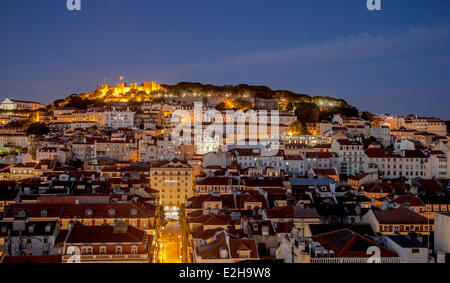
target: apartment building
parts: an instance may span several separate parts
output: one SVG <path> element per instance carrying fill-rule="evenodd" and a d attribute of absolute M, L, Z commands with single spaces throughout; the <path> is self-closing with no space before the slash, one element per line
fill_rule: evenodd
<path fill-rule="evenodd" d="M 186 164 L 178 161 L 174 161 L 170 162 L 153 163 L 150 172 L 150 182 L 151 188 L 159 192 L 159 204 L 170 207 L 177 207 L 185 203 L 186 200 L 194 195 L 193 184 L 193 168 Z"/>
<path fill-rule="evenodd" d="M 111 109 L 113 110 L 108 110 L 103 112 L 103 119 L 104 127 L 116 129 L 121 128 L 133 128 L 134 126 L 134 118 L 135 112 L 129 110 L 129 109 L 125 110 L 121 110 Z"/>
<path fill-rule="evenodd" d="M 333 141 L 332 146 L 332 152 L 334 152 L 338 155 L 339 159 L 339 173 L 344 174 L 348 176 L 354 176 L 358 174 L 363 171 L 364 167 L 364 153 L 363 146 L 362 142 L 343 139 L 338 139 Z"/>
<path fill-rule="evenodd" d="M 94 149 L 95 157 L 99 157 L 108 158 L 118 161 L 138 161 L 138 148 L 137 143 L 133 140 L 128 140 L 126 141 L 95 141 L 94 145 Z"/>
<path fill-rule="evenodd" d="M 374 170 L 378 171 L 380 178 L 385 179 L 397 179 L 401 177 L 409 179 L 418 177 L 425 178 L 430 178 L 431 172 L 427 154 L 419 150 L 403 150 L 400 152 L 396 152 L 392 149 L 384 149 L 370 148 L 364 152 L 365 165 L 364 172 L 371 172 Z"/>
<path fill-rule="evenodd" d="M 62 262 L 67 263 L 150 263 L 151 261 L 152 241 L 153 237 L 147 234 L 142 230 L 124 223 L 119 222 L 111 226 L 86 226 L 76 222 L 70 229 L 64 242 Z M 74 256 L 75 250 L 79 250 L 80 254 Z"/>
<path fill-rule="evenodd" d="M 14 100 L 7 98 L 0 104 L 0 109 L 5 110 L 28 110 L 33 111 L 41 109 L 46 107 L 45 105 L 38 102 L 29 101 L 15 100 Z"/>

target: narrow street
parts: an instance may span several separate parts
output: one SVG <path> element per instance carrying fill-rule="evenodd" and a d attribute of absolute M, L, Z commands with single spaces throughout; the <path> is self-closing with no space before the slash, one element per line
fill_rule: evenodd
<path fill-rule="evenodd" d="M 182 256 L 181 247 L 182 243 L 181 238 L 181 229 L 179 223 L 176 221 L 170 221 L 162 230 L 159 245 L 160 243 L 160 262 L 165 263 L 181 263 L 182 261 L 181 254 Z"/>

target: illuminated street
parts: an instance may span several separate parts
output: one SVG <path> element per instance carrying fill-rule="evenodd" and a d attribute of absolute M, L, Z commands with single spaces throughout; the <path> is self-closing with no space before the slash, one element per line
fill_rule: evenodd
<path fill-rule="evenodd" d="M 178 222 L 172 221 L 171 220 L 161 232 L 160 245 L 161 245 L 160 254 L 160 261 L 164 263 L 181 263 L 181 230 Z"/>

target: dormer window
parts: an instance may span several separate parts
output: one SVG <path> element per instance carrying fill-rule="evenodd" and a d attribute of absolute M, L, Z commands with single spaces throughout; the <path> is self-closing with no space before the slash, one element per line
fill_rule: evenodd
<path fill-rule="evenodd" d="M 138 211 L 137 210 L 133 208 L 133 209 L 130 210 L 130 215 L 134 217 L 136 217 L 138 213 Z"/>
<path fill-rule="evenodd" d="M 47 210 L 42 210 L 41 213 L 41 217 L 47 217 L 48 215 L 48 214 Z"/>
<path fill-rule="evenodd" d="M 110 217 L 114 217 L 116 213 L 115 209 L 109 209 L 108 212 L 108 216 Z"/>
<path fill-rule="evenodd" d="M 21 210 L 20 212 L 19 210 L 18 216 L 21 217 L 26 217 L 26 213 L 25 210 Z"/>
<path fill-rule="evenodd" d="M 88 217 L 92 217 L 93 215 L 93 210 L 91 209 L 86 209 L 85 212 L 85 216 Z"/>
<path fill-rule="evenodd" d="M 93 247 L 91 246 L 85 246 L 81 248 L 81 254 L 86 255 L 94 254 L 93 253 Z"/>
<path fill-rule="evenodd" d="M 99 250 L 99 254 L 107 254 L 107 247 L 105 246 L 100 246 Z"/>
<path fill-rule="evenodd" d="M 116 246 L 116 254 L 122 254 L 123 252 L 122 246 Z"/>
<path fill-rule="evenodd" d="M 238 252 L 239 254 L 239 258 L 250 258 L 250 251 L 248 250 L 242 250 Z"/>

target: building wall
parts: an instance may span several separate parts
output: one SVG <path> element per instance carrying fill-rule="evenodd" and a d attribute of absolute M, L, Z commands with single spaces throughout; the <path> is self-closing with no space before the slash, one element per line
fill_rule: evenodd
<path fill-rule="evenodd" d="M 441 251 L 446 253 L 450 253 L 450 215 L 446 214 L 442 214 L 436 213 L 435 216 L 435 229 L 434 234 L 435 248 L 435 252 Z"/>
<path fill-rule="evenodd" d="M 133 142 L 96 142 L 94 146 L 95 154 L 96 157 L 105 157 L 110 158 L 117 161 L 130 161 L 130 160 L 134 161 L 138 160 L 138 150 L 137 145 Z"/>
<path fill-rule="evenodd" d="M 193 175 L 192 168 L 153 168 L 150 170 L 151 188 L 159 191 L 159 203 L 168 206 L 178 206 L 185 203 L 186 199 L 191 197 L 194 195 L 193 186 Z"/>
<path fill-rule="evenodd" d="M 396 252 L 400 257 L 401 259 L 401 263 L 428 263 L 428 248 L 405 248 L 400 246 L 389 238 L 387 238 L 387 240 L 386 247 L 391 250 Z"/>

